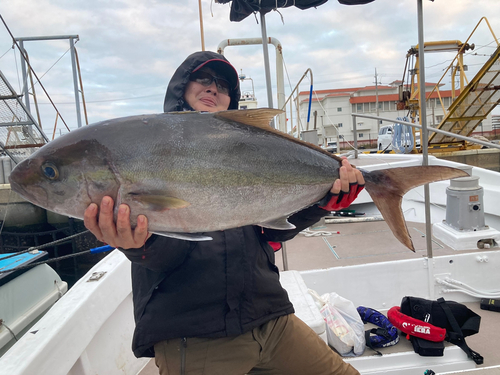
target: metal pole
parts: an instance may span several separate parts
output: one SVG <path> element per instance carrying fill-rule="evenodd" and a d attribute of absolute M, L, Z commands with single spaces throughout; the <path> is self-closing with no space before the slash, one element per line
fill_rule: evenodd
<path fill-rule="evenodd" d="M 376 97 L 376 113 L 378 117 L 379 115 L 379 106 L 378 87 L 378 79 L 377 70 L 375 67 L 375 79 Z M 380 131 L 380 120 L 377 120 L 377 135 Z"/>
<path fill-rule="evenodd" d="M 23 86 L 22 90 L 24 93 L 25 105 L 28 112 L 31 113 L 30 108 L 29 92 L 28 85 L 28 80 L 26 68 L 26 50 L 25 52 L 23 41 L 20 41 L 19 43 L 21 58 L 21 66 L 23 82 Z"/>
<path fill-rule="evenodd" d="M 204 32 L 203 23 L 202 13 L 202 9 L 201 0 L 198 0 L 199 8 L 199 13 L 200 27 L 201 41 L 202 51 L 205 51 Z"/>
<path fill-rule="evenodd" d="M 78 75 L 80 87 L 82 98 L 82 102 L 85 119 L 85 124 L 88 125 L 88 119 L 86 105 L 84 92 L 82 79 L 81 72 L 79 64 L 79 60 L 77 51 L 75 48 L 75 54 L 77 67 L 78 71 Z"/>
<path fill-rule="evenodd" d="M 358 157 L 357 139 L 357 129 L 356 120 L 357 120 L 355 115 L 353 115 L 353 125 L 354 147 L 354 151 L 355 159 L 359 158 Z"/>
<path fill-rule="evenodd" d="M 261 26 L 262 42 L 263 48 L 264 62 L 266 82 L 267 89 L 268 105 L 269 108 L 273 108 L 273 107 L 271 80 L 269 63 L 268 44 L 267 33 L 266 29 L 265 16 L 264 12 L 260 12 Z M 272 125 L 274 126 L 274 122 Z"/>
<path fill-rule="evenodd" d="M 420 99 L 419 112 L 420 122 L 422 126 L 421 137 L 421 144 L 423 155 L 423 165 L 428 166 L 428 134 L 426 109 L 425 72 L 424 49 L 423 20 L 423 4 L 422 0 L 417 0 L 418 16 L 418 21 L 419 67 L 418 65 L 420 81 L 419 93 Z M 434 299 L 434 280 L 432 240 L 430 205 L 430 193 L 429 184 L 425 184 L 424 187 L 425 212 L 426 234 L 426 238 L 428 265 L 429 298 Z"/>
<path fill-rule="evenodd" d="M 79 128 L 82 126 L 81 115 L 79 99 L 79 94 L 78 81 L 76 67 L 75 51 L 74 44 L 74 39 L 70 37 L 70 44 L 71 58 L 73 77 L 74 87 L 75 101 L 77 117 L 77 123 Z"/>
<path fill-rule="evenodd" d="M 284 271 L 287 271 L 289 269 L 288 265 L 288 261 L 286 247 L 286 242 L 283 242 L 282 245 L 282 255 L 283 267 Z"/>
<path fill-rule="evenodd" d="M 419 86 L 420 101 L 419 112 L 420 122 L 422 126 L 421 143 L 423 154 L 423 165 L 428 166 L 428 134 L 426 108 L 425 73 L 424 50 L 423 19 L 423 9 L 422 0 L 418 0 L 418 27 L 419 57 L 419 62 L 420 88 Z M 429 183 L 424 186 L 426 229 L 427 254 L 429 258 L 433 258 L 432 247 L 432 242 L 430 210 L 430 206 L 429 202 L 430 200 Z"/>
<path fill-rule="evenodd" d="M 311 84 L 310 88 L 309 97 L 308 110 L 307 119 L 307 123 L 306 130 L 309 130 L 310 115 L 311 113 L 312 97 L 313 87 Z"/>

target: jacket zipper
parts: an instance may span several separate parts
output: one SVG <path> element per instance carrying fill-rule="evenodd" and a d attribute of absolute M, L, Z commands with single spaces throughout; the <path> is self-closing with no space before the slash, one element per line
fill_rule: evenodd
<path fill-rule="evenodd" d="M 187 338 L 185 337 L 184 336 L 181 340 L 181 349 L 180 347 L 181 360 L 180 371 L 181 375 L 185 375 L 186 354 L 187 342 Z"/>

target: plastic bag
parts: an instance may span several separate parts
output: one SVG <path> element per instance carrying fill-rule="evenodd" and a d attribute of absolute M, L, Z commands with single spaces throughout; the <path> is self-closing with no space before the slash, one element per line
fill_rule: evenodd
<path fill-rule="evenodd" d="M 318 293 L 310 289 L 309 292 L 314 298 L 327 325 L 327 332 L 328 344 L 336 350 L 341 356 L 357 356 L 363 354 L 366 345 L 364 329 L 364 325 L 356 308 L 352 302 L 344 298 L 333 292 L 319 296 Z"/>

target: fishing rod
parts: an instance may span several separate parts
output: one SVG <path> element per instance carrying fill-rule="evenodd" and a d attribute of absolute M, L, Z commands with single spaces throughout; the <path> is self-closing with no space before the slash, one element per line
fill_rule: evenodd
<path fill-rule="evenodd" d="M 24 269 L 32 268 L 39 265 L 49 263 L 82 255 L 87 254 L 96 254 L 106 252 L 114 249 L 115 248 L 109 245 L 105 245 L 76 253 L 53 258 L 38 262 L 19 266 L 6 270 L 0 270 L 0 274 L 13 272 Z M 4 257 L 0 257 L 0 261 L 24 254 L 29 252 L 38 251 L 41 249 L 66 241 L 74 237 L 79 236 L 88 232 L 88 230 L 71 236 L 42 245 L 35 247 L 31 247 L 25 250 L 8 255 Z"/>

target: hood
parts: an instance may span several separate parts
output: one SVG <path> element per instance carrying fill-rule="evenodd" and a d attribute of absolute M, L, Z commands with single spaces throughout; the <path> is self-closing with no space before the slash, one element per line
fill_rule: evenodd
<path fill-rule="evenodd" d="M 240 92 L 238 75 L 235 69 L 223 55 L 209 51 L 202 51 L 194 53 L 187 57 L 185 61 L 179 66 L 173 75 L 168 85 L 164 103 L 164 112 L 182 111 L 189 110 L 193 110 L 184 100 L 183 95 L 191 73 L 207 63 L 212 63 L 217 64 L 216 71 L 221 72 L 229 81 L 235 85 L 232 91 L 230 104 L 228 109 L 238 109 L 238 104 L 240 97 Z"/>

